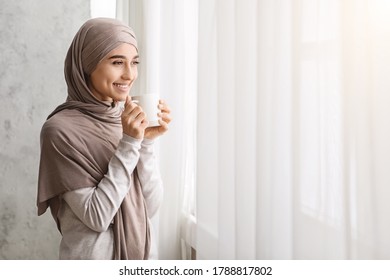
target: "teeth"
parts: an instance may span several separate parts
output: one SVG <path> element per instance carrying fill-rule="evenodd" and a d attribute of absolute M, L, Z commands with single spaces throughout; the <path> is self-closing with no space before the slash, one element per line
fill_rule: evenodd
<path fill-rule="evenodd" d="M 116 86 L 122 88 L 128 88 L 128 85 L 118 84 L 113 84 Z"/>

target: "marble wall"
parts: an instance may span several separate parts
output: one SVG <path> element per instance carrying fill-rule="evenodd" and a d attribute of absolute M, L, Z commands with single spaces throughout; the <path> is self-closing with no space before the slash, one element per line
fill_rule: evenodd
<path fill-rule="evenodd" d="M 66 88 L 63 76 L 63 63 L 67 49 L 74 35 L 80 26 L 90 15 L 90 0 L 34 0 L 20 0 L 16 1 L 0 0 L 0 123 L 1 127 L 0 142 L 0 259 L 57 259 L 60 236 L 49 211 L 38 218 L 36 206 L 37 179 L 39 160 L 39 135 L 41 126 L 49 113 L 66 98 Z"/>

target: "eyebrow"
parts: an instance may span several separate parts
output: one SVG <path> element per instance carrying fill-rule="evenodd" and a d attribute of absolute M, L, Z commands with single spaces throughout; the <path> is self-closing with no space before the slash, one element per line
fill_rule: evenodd
<path fill-rule="evenodd" d="M 127 57 L 123 55 L 114 55 L 108 58 L 109 59 L 127 59 Z M 137 55 L 132 58 L 134 59 L 138 59 L 139 57 L 139 55 Z"/>

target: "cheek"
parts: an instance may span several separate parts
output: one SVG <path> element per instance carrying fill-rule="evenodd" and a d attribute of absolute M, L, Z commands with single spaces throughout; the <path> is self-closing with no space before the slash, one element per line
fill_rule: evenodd
<path fill-rule="evenodd" d="M 97 81 L 98 81 L 100 80 L 96 77 L 96 73 L 94 72 L 88 77 L 87 82 L 89 89 L 98 87 L 98 85 Z"/>
<path fill-rule="evenodd" d="M 96 69 L 95 71 L 91 73 L 90 78 L 90 79 L 93 85 L 94 84 L 95 84 L 102 80 L 102 79 L 104 76 L 101 70 L 100 69 Z"/>
<path fill-rule="evenodd" d="M 109 84 L 113 81 L 115 80 L 115 75 L 114 71 L 110 71 L 104 70 L 105 71 L 100 71 L 96 73 L 92 76 L 91 74 L 92 81 L 93 83 L 98 84 Z"/>
<path fill-rule="evenodd" d="M 138 77 L 138 69 L 136 68 L 134 72 L 134 79 L 135 81 Z"/>

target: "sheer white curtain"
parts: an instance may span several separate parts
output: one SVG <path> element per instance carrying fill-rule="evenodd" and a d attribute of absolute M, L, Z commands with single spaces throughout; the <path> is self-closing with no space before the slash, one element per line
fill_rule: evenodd
<path fill-rule="evenodd" d="M 388 108 L 390 104 L 390 22 L 390 4 L 385 0 L 174 0 L 155 1 L 118 0 L 118 16 L 135 28 L 140 43 L 141 61 L 139 82 L 134 90 L 140 92 L 157 91 L 172 106 L 174 119 L 170 132 L 159 141 L 161 169 L 165 185 L 165 198 L 159 221 L 160 259 L 189 258 L 188 248 L 196 248 L 197 259 L 382 259 L 390 257 L 390 173 L 388 169 L 390 158 L 390 112 Z M 195 214 L 193 186 L 196 186 L 196 220 Z"/>
<path fill-rule="evenodd" d="M 158 140 L 159 159 L 164 186 L 164 198 L 159 217 L 153 222 L 158 229 L 159 243 L 159 259 L 170 259 L 189 258 L 191 254 L 190 248 L 194 246 L 194 221 L 195 207 L 194 203 L 195 167 L 196 98 L 197 86 L 197 63 L 198 5 L 197 1 L 167 0 L 117 0 L 117 18 L 129 23 L 134 28 L 139 46 L 140 57 L 139 74 L 138 80 L 131 92 L 139 94 L 154 92 L 159 93 L 172 109 L 173 120 L 170 125 L 170 130 Z"/>
<path fill-rule="evenodd" d="M 200 0 L 199 13 L 199 69 L 197 154 L 197 256 L 201 259 L 379 259 L 390 257 L 390 203 L 390 176 L 388 170 L 390 155 L 389 140 L 390 70 L 390 22 L 388 18 L 390 7 L 388 1 L 344 0 L 262 0 Z"/>
<path fill-rule="evenodd" d="M 347 1 L 343 2 L 343 29 L 344 33 L 343 44 L 344 84 L 343 91 L 345 120 L 344 124 L 345 132 L 344 154 L 347 160 L 344 167 L 347 175 L 345 179 L 345 187 L 350 198 L 349 205 L 350 226 L 349 231 L 351 237 L 349 247 L 351 257 L 362 258 L 390 258 L 390 241 L 388 237 L 390 233 L 390 222 L 388 218 L 390 213 L 389 201 L 390 197 L 390 174 L 388 170 L 390 155 L 390 129 L 389 125 L 390 113 L 389 109 L 390 101 L 390 81 L 389 77 L 390 69 L 390 20 L 388 16 L 390 12 L 390 2 L 382 0 L 374 1 Z"/>

